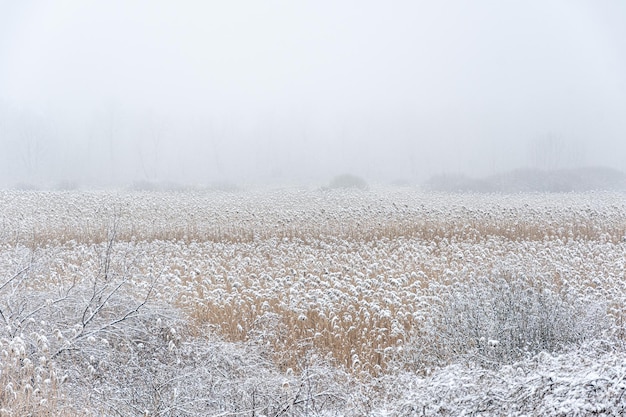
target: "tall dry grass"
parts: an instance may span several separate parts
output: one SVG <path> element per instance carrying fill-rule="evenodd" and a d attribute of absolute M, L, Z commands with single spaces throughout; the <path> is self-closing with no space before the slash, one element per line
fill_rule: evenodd
<path fill-rule="evenodd" d="M 441 239 L 479 242 L 492 237 L 515 241 L 570 240 L 606 240 L 617 244 L 626 234 L 626 215 L 620 194 L 606 194 L 494 196 L 468 195 L 454 196 L 437 194 L 397 193 L 385 190 L 370 193 L 351 192 L 331 193 L 313 192 L 299 193 L 284 191 L 230 195 L 207 193 L 137 193 L 69 192 L 60 193 L 0 192 L 0 206 L 3 210 L 3 218 L 0 224 L 0 238 L 3 242 L 18 243 L 34 247 L 71 242 L 93 244 L 106 242 L 113 222 L 116 226 L 118 241 L 156 241 L 252 243 L 272 239 L 324 240 L 330 238 L 360 242 L 399 238 L 428 240 Z"/>
<path fill-rule="evenodd" d="M 67 404 L 65 400 L 65 393 L 60 386 L 66 381 L 68 375 L 58 375 L 54 368 L 49 362 L 49 356 L 41 355 L 35 363 L 26 352 L 31 348 L 21 337 L 16 337 L 11 340 L 5 339 L 0 340 L 0 388 L 0 416 L 48 416 L 75 417 L 92 415 L 87 411 L 78 409 Z M 45 338 L 39 338 L 40 344 L 47 344 Z M 45 346 L 40 346 L 45 350 Z"/>
<path fill-rule="evenodd" d="M 108 241 L 113 224 L 117 241 L 129 243 L 128 251 L 155 250 L 150 258 L 155 265 L 144 265 L 144 270 L 167 268 L 178 281 L 161 288 L 185 313 L 199 335 L 209 326 L 230 341 L 246 341 L 264 347 L 283 370 L 297 369 L 307 352 L 315 351 L 356 374 L 378 375 L 386 371 L 390 363 L 407 342 L 422 343 L 435 336 L 429 316 L 441 311 L 441 296 L 456 283 L 470 280 L 472 274 L 496 274 L 512 258 L 513 268 L 540 278 L 552 292 L 568 291 L 572 277 L 579 280 L 575 285 L 579 291 L 599 289 L 592 275 L 601 268 L 592 262 L 593 253 L 585 253 L 589 244 L 595 250 L 619 247 L 626 234 L 626 210 L 616 196 L 582 195 L 578 197 L 531 196 L 497 197 L 492 200 L 474 196 L 415 195 L 346 193 L 328 194 L 311 192 L 237 196 L 151 193 L 105 194 L 19 195 L 27 214 L 19 221 L 7 214 L 0 232 L 3 242 L 37 248 L 71 245 L 100 245 Z M 185 260 L 185 251 L 198 245 L 206 249 L 202 257 Z M 567 257 L 570 245 L 583 248 L 574 254 L 585 257 L 579 266 Z M 306 295 L 321 291 L 325 304 L 304 300 Z M 158 242 L 169 242 L 175 247 L 165 254 L 158 253 Z M 300 297 L 290 297 L 289 289 L 296 287 Z M 624 313 L 614 305 L 616 321 Z M 213 260 L 216 266 L 205 265 L 205 259 Z M 252 259 L 250 266 L 244 266 L 244 258 Z"/>

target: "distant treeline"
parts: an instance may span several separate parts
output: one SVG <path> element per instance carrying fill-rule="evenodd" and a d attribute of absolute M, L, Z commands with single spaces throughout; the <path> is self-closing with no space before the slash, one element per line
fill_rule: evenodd
<path fill-rule="evenodd" d="M 618 170 L 605 167 L 587 167 L 583 168 L 558 169 L 554 170 L 520 169 L 476 179 L 461 175 L 440 175 L 432 177 L 424 184 L 427 189 L 435 191 L 458 192 L 477 192 L 484 193 L 494 192 L 505 193 L 528 192 L 568 192 L 600 190 L 605 191 L 626 191 L 626 174 Z"/>

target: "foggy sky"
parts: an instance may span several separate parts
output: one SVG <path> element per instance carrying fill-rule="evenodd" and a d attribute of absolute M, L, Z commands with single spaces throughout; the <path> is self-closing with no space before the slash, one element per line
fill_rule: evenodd
<path fill-rule="evenodd" d="M 92 0 L 0 0 L 0 185 L 70 181 L 100 185 L 147 181 L 174 181 L 183 183 L 321 181 L 346 171 L 374 181 L 422 181 L 432 174 L 451 173 L 483 175 L 526 166 L 545 168 L 600 165 L 626 170 L 626 3 L 620 0 L 488 1 L 275 1 L 239 0 L 220 1 Z M 536 156 L 549 146 L 556 147 L 555 156 L 547 159 Z"/>

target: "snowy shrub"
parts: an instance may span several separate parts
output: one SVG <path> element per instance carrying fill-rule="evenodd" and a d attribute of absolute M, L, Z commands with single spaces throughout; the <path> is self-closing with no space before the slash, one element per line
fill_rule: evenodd
<path fill-rule="evenodd" d="M 328 187 L 331 189 L 357 189 L 364 190 L 368 188 L 367 184 L 365 180 L 357 176 L 349 174 L 343 174 L 335 177 L 330 182 Z"/>
<path fill-rule="evenodd" d="M 441 344 L 441 351 L 453 358 L 466 355 L 482 364 L 494 366 L 510 363 L 543 351 L 552 353 L 575 347 L 586 341 L 600 339 L 610 327 L 605 302 L 565 289 L 559 292 L 555 291 L 541 279 L 522 276 L 501 275 L 492 279 L 480 278 L 460 282 L 452 286 L 449 294 L 443 297 L 443 305 L 433 318 L 437 341 Z"/>
<path fill-rule="evenodd" d="M 60 181 L 56 184 L 55 189 L 61 191 L 74 191 L 79 189 L 80 187 L 78 182 L 77 181 L 67 180 L 63 180 L 61 181 Z"/>
<path fill-rule="evenodd" d="M 220 192 L 231 193 L 235 193 L 241 191 L 241 187 L 234 182 L 228 181 L 217 181 L 219 182 L 214 182 L 208 185 L 207 188 L 208 191 Z"/>
<path fill-rule="evenodd" d="M 386 394 L 379 400 L 372 415 L 379 416 L 415 417 L 420 416 L 548 416 L 552 417 L 601 415 L 606 416 L 622 416 L 626 411 L 626 356 L 623 349 L 613 345 L 585 344 L 581 348 L 566 353 L 552 355 L 544 352 L 496 369 L 490 369 L 469 364 L 454 364 L 435 370 L 428 376 L 418 376 L 413 373 L 402 373 L 381 378 L 376 388 Z"/>
<path fill-rule="evenodd" d="M 191 416 L 228 414 L 294 416 L 307 414 L 314 415 L 329 409 L 340 410 L 356 406 L 348 402 L 345 395 L 350 379 L 322 362 L 309 364 L 297 374 L 280 372 L 255 346 L 224 342 L 216 337 L 193 337 L 182 327 L 174 333 L 170 323 L 154 326 L 153 316 L 150 323 L 135 327 L 136 331 L 126 335 L 126 340 L 110 341 L 111 347 L 95 359 L 89 349 L 81 349 L 82 357 L 74 361 L 92 365 L 74 366 L 69 374 L 82 383 L 68 388 L 76 393 L 89 392 L 96 408 L 106 415 L 143 416 Z"/>

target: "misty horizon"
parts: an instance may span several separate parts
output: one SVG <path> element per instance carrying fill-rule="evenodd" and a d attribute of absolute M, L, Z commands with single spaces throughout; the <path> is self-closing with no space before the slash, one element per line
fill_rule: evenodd
<path fill-rule="evenodd" d="M 560 1 L 507 4 L 493 1 L 467 2 L 271 2 L 117 1 L 50 2 L 29 0 L 0 3 L 0 187 L 21 183 L 51 185 L 66 181 L 93 186 L 126 184 L 141 181 L 193 184 L 232 183 L 322 182 L 345 172 L 376 181 L 424 182 L 430 176 L 449 173 L 479 177 L 526 167 L 546 169 L 601 165 L 626 172 L 626 10 L 622 2 Z"/>

